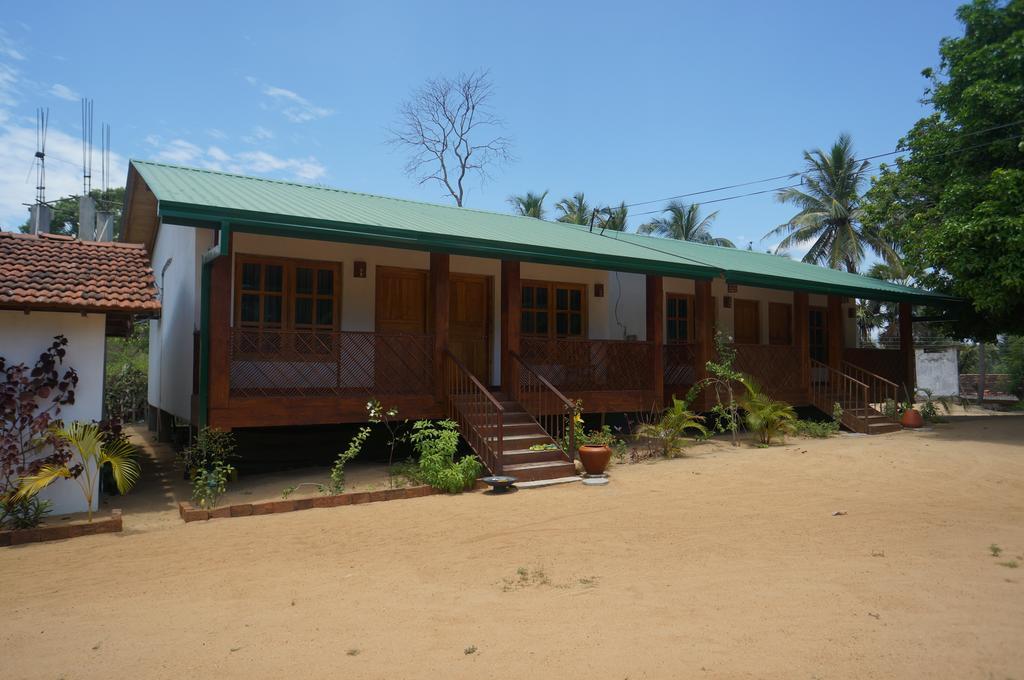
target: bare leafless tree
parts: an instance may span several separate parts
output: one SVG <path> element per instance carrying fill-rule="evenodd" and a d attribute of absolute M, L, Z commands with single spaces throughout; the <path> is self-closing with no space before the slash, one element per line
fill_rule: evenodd
<path fill-rule="evenodd" d="M 404 170 L 421 184 L 435 180 L 454 198 L 458 206 L 463 206 L 466 179 L 473 173 L 483 180 L 489 177 L 489 170 L 511 161 L 511 139 L 498 133 L 504 126 L 504 121 L 492 112 L 489 105 L 493 90 L 488 71 L 480 71 L 453 78 L 431 79 L 401 105 L 397 125 L 391 129 L 390 143 L 408 148 L 412 152 Z"/>

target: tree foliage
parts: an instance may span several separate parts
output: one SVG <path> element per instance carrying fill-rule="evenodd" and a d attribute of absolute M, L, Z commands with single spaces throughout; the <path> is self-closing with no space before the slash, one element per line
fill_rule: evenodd
<path fill-rule="evenodd" d="M 881 230 L 888 240 L 899 243 L 908 270 L 917 273 L 918 283 L 968 300 L 949 330 L 958 337 L 991 340 L 999 332 L 1024 332 L 1024 135 L 1024 0 L 1002 3 L 991 0 L 977 0 L 959 8 L 957 15 L 964 27 L 964 36 L 941 40 L 939 70 L 925 69 L 922 74 L 930 81 L 924 99 L 934 107 L 934 113 L 918 121 L 900 142 L 900 148 L 911 152 L 891 167 L 884 167 L 867 194 L 865 222 Z"/>
<path fill-rule="evenodd" d="M 865 257 L 867 248 L 888 260 L 895 260 L 894 252 L 873 228 L 867 227 L 862 223 L 861 190 L 866 180 L 869 161 L 857 161 L 850 136 L 842 133 L 829 150 L 804 151 L 805 168 L 800 186 L 781 190 L 776 197 L 778 201 L 796 206 L 799 210 L 790 220 L 766 234 L 765 238 L 784 236 L 777 247 L 778 252 L 809 242 L 810 248 L 802 260 L 856 273 Z"/>
<path fill-rule="evenodd" d="M 545 212 L 543 204 L 548 192 L 546 189 L 543 193 L 528 192 L 524 195 L 513 195 L 508 198 L 508 202 L 513 208 L 516 214 L 521 216 L 532 217 L 543 220 Z"/>
<path fill-rule="evenodd" d="M 583 192 L 577 192 L 570 198 L 564 198 L 559 201 L 555 207 L 559 214 L 557 221 L 565 223 L 581 225 L 589 225 L 591 218 L 595 215 L 594 210 L 587 201 Z"/>
<path fill-rule="evenodd" d="M 678 201 L 671 201 L 666 206 L 663 212 L 665 216 L 654 219 L 638 228 L 638 233 L 655 235 L 669 238 L 725 247 L 736 247 L 731 241 L 725 238 L 713 237 L 709 229 L 719 213 L 716 211 L 705 216 L 701 215 L 699 204 L 693 203 L 688 205 Z"/>

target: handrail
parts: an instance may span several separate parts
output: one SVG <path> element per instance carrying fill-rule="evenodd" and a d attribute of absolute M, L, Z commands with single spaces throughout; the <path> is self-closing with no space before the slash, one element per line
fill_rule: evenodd
<path fill-rule="evenodd" d="M 841 364 L 845 372 L 860 379 L 864 378 L 863 382 L 868 383 L 870 387 L 869 394 L 870 403 L 882 406 L 888 401 L 897 401 L 899 390 L 898 385 L 884 377 L 867 370 L 844 359 Z M 897 420 L 894 409 L 890 414 L 890 419 Z M 884 413 L 884 408 L 877 409 Z"/>
<path fill-rule="evenodd" d="M 838 402 L 843 410 L 842 422 L 855 431 L 864 433 L 868 431 L 869 418 L 871 406 L 869 400 L 869 389 L 868 385 L 830 366 L 812 358 L 810 362 L 812 370 L 826 370 L 826 381 L 811 380 L 811 399 L 815 406 L 827 413 L 831 412 L 834 404 Z"/>
<path fill-rule="evenodd" d="M 503 471 L 503 452 L 504 408 L 490 392 L 447 347 L 444 353 L 444 391 L 449 417 L 456 422 L 463 437 L 493 475 L 500 475 Z"/>
<path fill-rule="evenodd" d="M 512 351 L 509 356 L 518 364 L 517 376 L 512 382 L 513 396 L 550 437 L 563 449 L 569 460 L 576 458 L 576 429 L 575 420 L 578 409 L 577 404 L 569 399 L 516 352 Z"/>

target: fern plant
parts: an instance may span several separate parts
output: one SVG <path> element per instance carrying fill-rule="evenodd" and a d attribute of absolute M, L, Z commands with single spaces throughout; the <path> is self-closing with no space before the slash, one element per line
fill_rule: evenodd
<path fill-rule="evenodd" d="M 672 406 L 665 410 L 657 422 L 641 424 L 635 433 L 641 437 L 651 440 L 660 448 L 663 456 L 671 458 L 681 454 L 685 444 L 686 431 L 692 430 L 706 437 L 708 432 L 703 423 L 703 417 L 695 414 L 688 409 L 689 403 L 674 396 Z"/>
<path fill-rule="evenodd" d="M 757 434 L 760 444 L 768 447 L 776 437 L 784 440 L 786 434 L 794 432 L 797 428 L 797 415 L 793 407 L 788 403 L 774 399 L 764 392 L 756 382 L 748 377 L 744 377 L 743 383 L 747 391 L 740 401 L 742 407 L 746 413 L 746 422 L 749 428 Z"/>
<path fill-rule="evenodd" d="M 134 485 L 140 474 L 140 468 L 134 457 L 137 449 L 122 438 L 105 438 L 98 425 L 79 422 L 73 422 L 69 427 L 52 429 L 54 435 L 69 446 L 80 458 L 80 474 L 75 474 L 78 470 L 72 470 L 68 463 L 43 465 L 34 474 L 24 477 L 15 495 L 15 499 L 31 498 L 58 479 L 74 479 L 78 484 L 88 505 L 88 521 L 92 521 L 94 493 L 101 469 L 110 464 L 117 489 L 122 494 L 127 493 Z"/>

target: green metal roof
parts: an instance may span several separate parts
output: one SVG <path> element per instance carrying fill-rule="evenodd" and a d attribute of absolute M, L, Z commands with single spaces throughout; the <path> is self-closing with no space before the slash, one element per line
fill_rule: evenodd
<path fill-rule="evenodd" d="M 585 227 L 506 214 L 432 204 L 192 168 L 135 160 L 130 162 L 157 198 L 159 215 L 166 221 L 209 227 L 227 219 L 235 231 L 368 244 L 610 270 L 692 278 L 711 278 L 723 275 L 731 282 L 767 287 L 918 303 L 950 302 L 953 298 L 767 254 L 618 232 L 592 233 Z"/>

